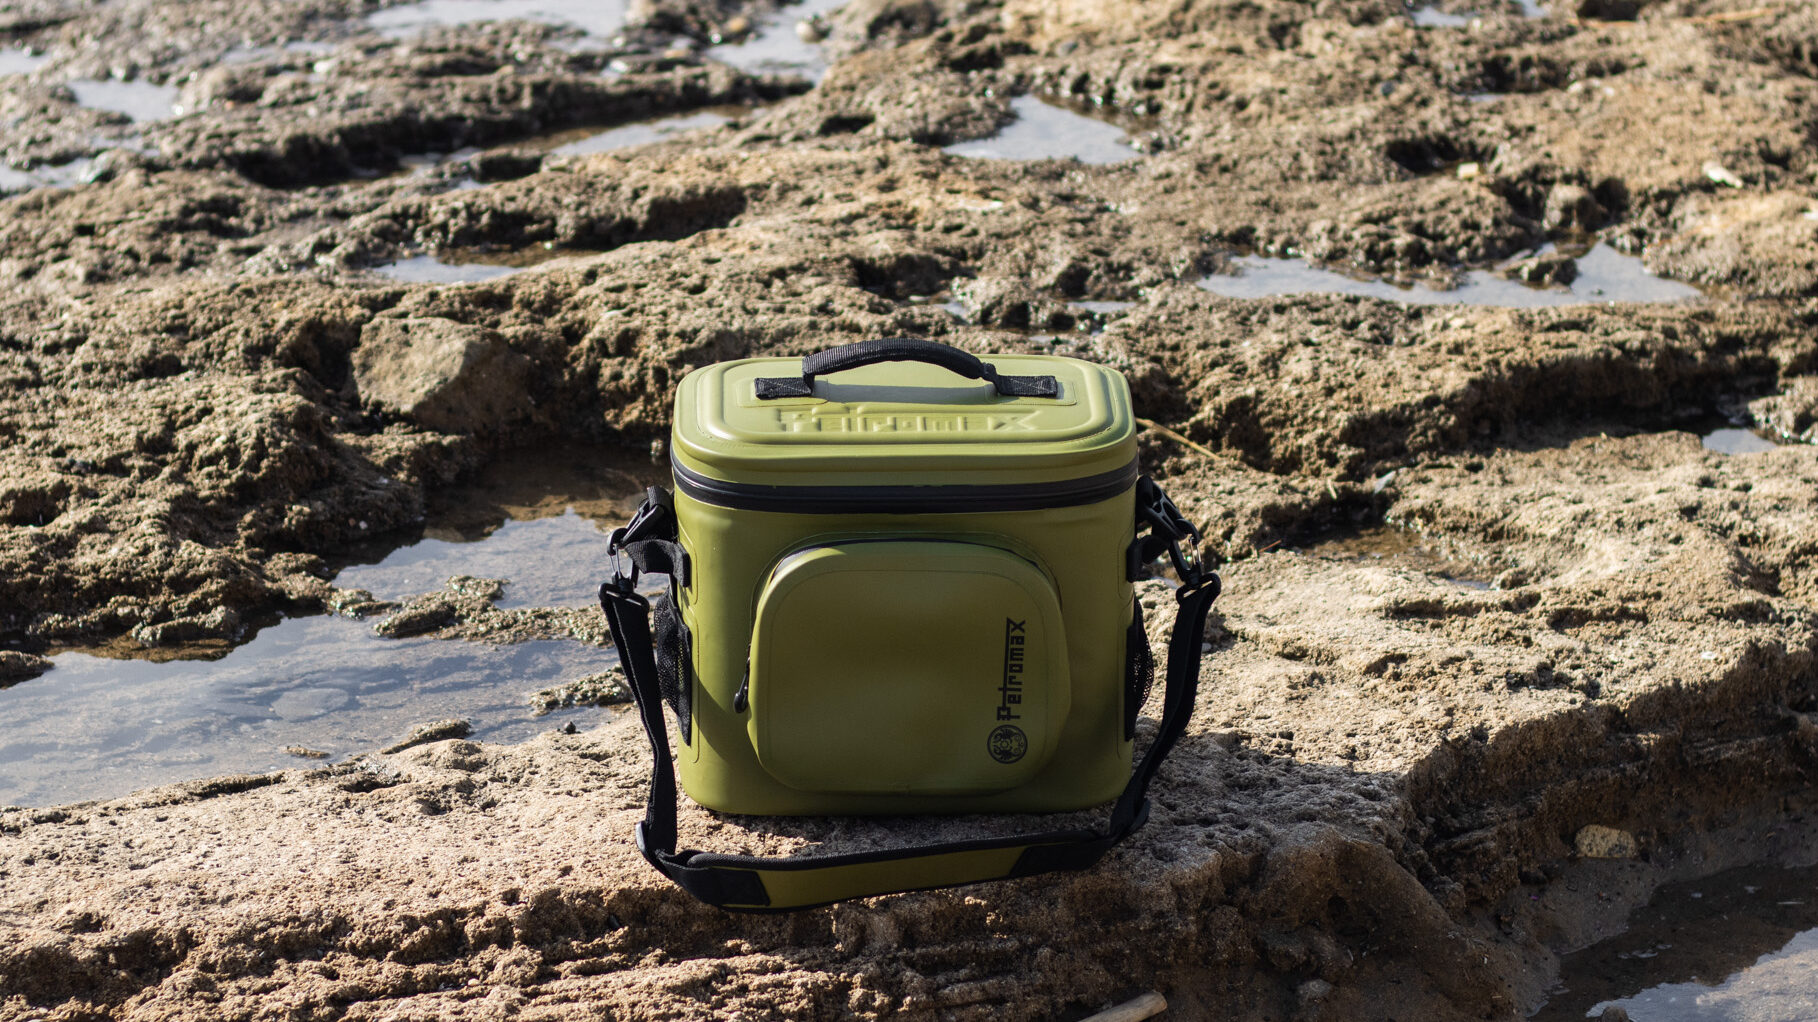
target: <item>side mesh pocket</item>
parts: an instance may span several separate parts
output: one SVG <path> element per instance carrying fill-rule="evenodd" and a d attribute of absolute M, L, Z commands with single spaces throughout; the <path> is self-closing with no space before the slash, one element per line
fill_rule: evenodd
<path fill-rule="evenodd" d="M 1135 733 L 1135 725 L 1140 708 L 1146 700 L 1152 687 L 1154 672 L 1154 660 L 1144 625 L 1143 610 L 1140 600 L 1134 600 L 1132 621 L 1127 630 L 1124 687 L 1124 740 L 1133 740 Z"/>
<path fill-rule="evenodd" d="M 664 592 L 651 597 L 651 603 L 656 663 L 661 694 L 678 718 L 682 743 L 689 744 L 691 740 L 692 650 L 691 635 L 682 619 L 671 592 Z"/>

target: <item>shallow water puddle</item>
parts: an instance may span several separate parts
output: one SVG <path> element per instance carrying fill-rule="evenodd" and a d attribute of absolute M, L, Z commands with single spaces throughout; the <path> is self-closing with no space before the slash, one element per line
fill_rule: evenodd
<path fill-rule="evenodd" d="M 552 140 L 560 143 L 549 149 L 550 155 L 565 156 L 587 155 L 665 140 L 686 132 L 721 125 L 743 110 L 717 110 L 709 109 L 668 117 L 620 125 L 603 131 L 589 130 L 580 137 L 565 141 L 578 133 L 567 133 Z"/>
<path fill-rule="evenodd" d="M 1110 315 L 1121 312 L 1133 306 L 1136 303 L 1129 301 L 1075 301 L 1072 305 L 1083 310 L 1100 315 Z"/>
<path fill-rule="evenodd" d="M 1377 565 L 1410 569 L 1463 589 L 1486 591 L 1493 588 L 1493 582 L 1485 576 L 1491 572 L 1486 567 L 1452 550 L 1444 540 L 1425 537 L 1408 529 L 1385 525 L 1367 528 L 1351 534 L 1321 541 L 1304 548 L 1306 554 L 1324 559 L 1366 565 Z"/>
<path fill-rule="evenodd" d="M 1790 869 L 1750 866 L 1694 882 L 1668 885 L 1632 917 L 1624 934 L 1562 958 L 1560 984 L 1532 1019 L 1547 1022 L 1595 1018 L 1610 1007 L 1622 1007 L 1635 1022 L 1712 1022 L 1736 1020 L 1783 1022 L 1818 1019 L 1818 867 Z"/>
<path fill-rule="evenodd" d="M 448 577 L 460 575 L 510 579 L 503 597 L 494 605 L 503 609 L 592 605 L 607 562 L 607 531 L 594 521 L 568 509 L 557 516 L 527 521 L 511 520 L 477 542 L 445 531 L 427 533 L 424 539 L 392 553 L 377 564 L 351 567 L 336 576 L 336 584 L 344 588 L 368 590 L 380 599 L 398 601 L 440 588 Z"/>
<path fill-rule="evenodd" d="M 0 193 L 25 191 L 40 187 L 72 187 L 86 181 L 93 168 L 93 160 L 85 158 L 58 165 L 43 165 L 26 170 L 19 170 L 0 163 Z"/>
<path fill-rule="evenodd" d="M 114 659 L 78 651 L 56 654 L 52 671 L 0 693 L 0 805 L 46 805 L 82 799 L 115 797 L 143 787 L 228 773 L 269 771 L 307 763 L 288 749 L 301 748 L 336 759 L 396 742 L 421 723 L 454 717 L 472 719 L 475 738 L 511 743 L 572 721 L 587 727 L 608 711 L 581 707 L 538 718 L 528 700 L 530 693 L 594 674 L 615 663 L 615 652 L 575 641 L 541 640 L 502 646 L 456 640 L 379 638 L 372 630 L 375 621 L 318 616 L 284 620 L 215 660 Z M 661 467 L 617 449 L 572 448 L 503 456 L 474 483 L 451 495 L 449 508 L 434 513 L 421 538 L 370 563 L 342 569 L 335 584 L 397 599 L 441 589 L 451 574 L 510 579 L 500 607 L 591 607 L 606 572 L 608 529 L 628 519 L 647 484 L 661 480 Z"/>
<path fill-rule="evenodd" d="M 1702 442 L 1706 449 L 1732 455 L 1756 453 L 1776 449 L 1781 445 L 1751 429 L 1738 427 L 1726 427 L 1713 430 L 1703 435 Z"/>
<path fill-rule="evenodd" d="M 521 272 L 530 267 L 488 263 L 450 263 L 435 255 L 423 254 L 371 267 L 372 272 L 396 280 L 414 283 L 457 284 L 478 282 L 495 279 Z"/>
<path fill-rule="evenodd" d="M 1417 7 L 1411 13 L 1411 19 L 1417 27 L 1461 27 L 1469 24 L 1476 14 L 1456 14 L 1445 12 L 1431 6 Z"/>
<path fill-rule="evenodd" d="M 564 261 L 592 256 L 599 253 L 534 245 L 518 250 L 484 252 L 462 249 L 413 256 L 367 268 L 372 272 L 397 280 L 414 283 L 459 284 L 492 280 L 539 268 L 547 268 Z"/>
<path fill-rule="evenodd" d="M 543 152 L 551 156 L 581 156 L 667 140 L 688 132 L 718 126 L 748 111 L 742 107 L 719 107 L 618 125 L 607 129 L 591 128 L 574 129 L 520 143 L 520 148 Z M 486 151 L 480 148 L 468 147 L 448 153 L 432 152 L 405 156 L 398 161 L 412 176 L 426 176 L 446 165 L 468 161 Z M 453 190 L 467 190 L 484 186 L 472 177 L 461 177 L 452 182 Z M 407 267 L 405 272 L 429 272 L 421 267 Z"/>
<path fill-rule="evenodd" d="M 414 176 L 427 175 L 443 165 L 469 160 L 485 151 L 477 147 L 467 147 L 451 152 L 432 152 L 408 155 L 401 158 L 398 163 Z M 476 187 L 479 182 L 473 182 Z"/>
<path fill-rule="evenodd" d="M 78 800 L 117 797 L 145 787 L 229 773 L 264 772 L 306 764 L 286 748 L 300 747 L 338 759 L 400 740 L 420 723 L 452 717 L 470 718 L 477 738 L 507 742 L 523 740 L 573 719 L 585 727 L 608 711 L 589 707 L 533 718 L 527 694 L 602 670 L 615 661 L 614 652 L 568 641 L 539 641 L 507 646 L 427 639 L 386 640 L 371 633 L 372 622 L 329 617 L 286 619 L 216 662 L 119 660 L 72 652 L 53 657 L 54 669 L 37 679 L 0 691 L 0 717 L 8 722 L 0 738 L 0 804 L 43 806 Z"/>
<path fill-rule="evenodd" d="M 0 75 L 9 74 L 28 74 L 47 63 L 50 59 L 47 55 L 35 54 L 22 48 L 0 48 Z"/>
<path fill-rule="evenodd" d="M 608 39 L 623 27 L 627 5 L 625 0 L 421 0 L 421 2 L 386 8 L 368 16 L 367 23 L 387 36 L 403 37 L 431 27 L 461 25 L 495 21 L 520 20 L 578 28 L 589 36 Z"/>
<path fill-rule="evenodd" d="M 123 114 L 137 123 L 167 119 L 181 113 L 178 103 L 179 91 L 176 87 L 135 80 L 130 81 L 79 79 L 67 83 L 80 106 Z"/>
<path fill-rule="evenodd" d="M 454 496 L 442 498 L 418 540 L 394 548 L 374 561 L 342 568 L 334 583 L 345 589 L 367 589 L 380 599 L 398 600 L 439 589 L 452 574 L 509 580 L 498 608 L 593 606 L 607 560 L 608 533 L 633 515 L 648 486 L 668 483 L 663 465 L 618 448 L 562 447 L 503 455 Z"/>
<path fill-rule="evenodd" d="M 1133 159 L 1143 154 L 1124 142 L 1127 134 L 1122 128 L 1050 103 L 1036 96 L 1026 95 L 1014 98 L 1010 103 L 1015 119 L 994 135 L 985 139 L 963 142 L 945 147 L 946 152 L 965 157 L 1024 161 L 1072 158 L 1086 164 L 1105 165 Z"/>
<path fill-rule="evenodd" d="M 1470 270 L 1459 287 L 1443 290 L 1420 284 L 1402 286 L 1378 279 L 1357 279 L 1333 270 L 1316 267 L 1298 259 L 1245 256 L 1234 259 L 1240 273 L 1208 275 L 1198 283 L 1204 289 L 1229 298 L 1259 298 L 1312 293 L 1351 294 L 1413 304 L 1466 304 L 1505 307 L 1538 307 L 1612 301 L 1637 302 L 1672 302 L 1698 298 L 1701 293 L 1690 285 L 1654 276 L 1645 269 L 1638 257 L 1626 256 L 1601 242 L 1576 259 L 1577 274 L 1569 287 L 1535 287 L 1482 270 Z"/>
<path fill-rule="evenodd" d="M 795 73 L 816 81 L 825 75 L 828 66 L 821 47 L 826 31 L 825 17 L 841 7 L 847 0 L 803 0 L 803 2 L 777 9 L 744 38 L 715 45 L 706 50 L 707 56 L 752 73 Z"/>

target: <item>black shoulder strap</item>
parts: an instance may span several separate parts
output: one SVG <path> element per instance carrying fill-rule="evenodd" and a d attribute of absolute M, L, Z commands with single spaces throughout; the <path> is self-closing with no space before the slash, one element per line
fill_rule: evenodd
<path fill-rule="evenodd" d="M 1180 605 L 1168 652 L 1162 718 L 1155 738 L 1138 762 L 1105 827 L 1044 832 L 984 840 L 941 843 L 845 855 L 774 858 L 677 851 L 677 794 L 650 630 L 650 603 L 633 589 L 639 571 L 666 573 L 656 565 L 673 560 L 675 526 L 667 495 L 656 489 L 630 525 L 613 533 L 613 548 L 629 560 L 601 590 L 601 601 L 655 757 L 646 818 L 637 828 L 637 847 L 654 867 L 705 903 L 736 911 L 789 911 L 860 897 L 1087 868 L 1148 820 L 1147 787 L 1184 731 L 1194 707 L 1207 614 L 1220 589 L 1218 575 L 1200 570 L 1193 558 L 1178 551 L 1179 540 L 1197 538 L 1197 531 L 1166 503 L 1170 518 L 1154 514 L 1159 488 L 1145 478 L 1139 490 L 1139 525 L 1150 525 L 1158 538 L 1165 538 L 1185 582 L 1176 593 Z"/>

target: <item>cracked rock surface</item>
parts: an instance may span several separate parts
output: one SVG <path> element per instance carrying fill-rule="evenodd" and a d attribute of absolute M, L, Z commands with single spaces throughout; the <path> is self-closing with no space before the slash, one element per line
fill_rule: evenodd
<path fill-rule="evenodd" d="M 271 614 L 368 613 L 382 634 L 451 641 L 603 640 L 599 620 L 567 608 L 495 608 L 503 579 L 460 578 L 398 606 L 331 585 L 347 550 L 410 533 L 439 495 L 519 450 L 560 443 L 647 449 L 665 435 L 675 380 L 710 362 L 910 333 L 987 353 L 1045 351 L 1112 364 L 1131 379 L 1146 461 L 1226 565 L 1194 723 L 1160 775 L 1150 825 L 1090 872 L 743 918 L 703 908 L 649 870 L 628 840 L 642 807 L 650 758 L 634 717 L 503 747 L 448 727 L 394 751 L 269 775 L 205 779 L 77 806 L 0 808 L 0 1019 L 1069 1018 L 1155 988 L 1182 1019 L 1519 1018 L 1540 1000 L 1574 931 L 1561 893 L 1584 833 L 1620 832 L 1627 905 L 1660 879 L 1800 850 L 1740 836 L 1811 825 L 1818 718 L 1818 16 L 1804 6 L 1705 0 L 1591 5 L 1530 20 L 1514 2 L 1473 4 L 1468 25 L 1423 27 L 1387 0 L 854 0 L 824 15 L 826 76 L 745 71 L 706 45 L 797 14 L 738 0 L 639 0 L 611 39 L 534 21 L 481 22 L 386 35 L 364 20 L 386 2 L 30 0 L 0 9 L 0 48 L 42 54 L 36 68 L 0 79 L 0 439 L 0 689 L 58 685 L 57 650 L 109 642 L 145 652 L 239 640 Z M 1689 301 L 1488 308 L 1316 293 L 1229 299 L 1198 285 L 1250 255 L 1303 259 L 1356 276 L 1441 287 L 1485 269 L 1557 290 L 1573 282 L 1572 252 L 1596 241 L 1702 293 Z M 1055 819 L 794 820 L 723 816 L 685 807 L 684 846 L 743 852 L 843 851 L 1056 826 Z M 1133 155 L 1111 164 L 962 158 L 941 147 L 992 135 L 1026 94 L 1124 129 Z M 110 79 L 175 88 L 180 114 L 147 122 L 81 104 L 71 82 Z M 574 133 L 712 109 L 723 121 L 636 147 L 565 155 Z M 379 269 L 422 254 L 497 272 L 468 284 L 405 282 Z M 1726 456 L 1699 439 L 1726 418 L 1761 428 L 1782 446 Z M 550 700 L 611 699 L 606 675 Z"/>

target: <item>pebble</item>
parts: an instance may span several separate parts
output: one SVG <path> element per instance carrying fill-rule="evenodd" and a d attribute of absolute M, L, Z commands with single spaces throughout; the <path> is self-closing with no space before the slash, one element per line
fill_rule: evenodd
<path fill-rule="evenodd" d="M 382 754 L 393 754 L 423 744 L 457 738 L 464 738 L 472 733 L 472 723 L 465 719 L 454 718 L 421 725 L 414 729 L 404 740 L 380 750 Z"/>
<path fill-rule="evenodd" d="M 0 688 L 36 677 L 51 668 L 52 662 L 45 658 L 24 652 L 9 650 L 0 650 Z"/>
<path fill-rule="evenodd" d="M 1634 835 L 1627 831 L 1602 825 L 1591 824 L 1584 827 L 1578 832 L 1574 840 L 1575 849 L 1580 857 L 1606 859 L 1635 859 L 1639 853 L 1639 844 Z"/>
<path fill-rule="evenodd" d="M 797 36 L 803 43 L 816 44 L 825 40 L 830 34 L 829 27 L 821 16 L 817 15 L 812 17 L 799 20 L 795 27 Z"/>
<path fill-rule="evenodd" d="M 1707 161 L 1702 168 L 1704 175 L 1712 182 L 1732 188 L 1743 188 L 1745 183 L 1732 172 L 1715 161 Z"/>

